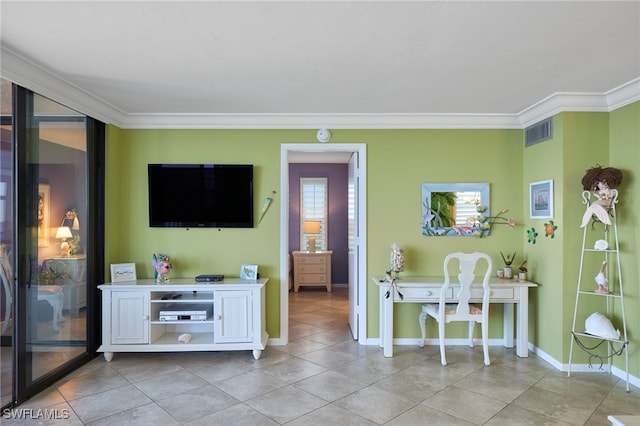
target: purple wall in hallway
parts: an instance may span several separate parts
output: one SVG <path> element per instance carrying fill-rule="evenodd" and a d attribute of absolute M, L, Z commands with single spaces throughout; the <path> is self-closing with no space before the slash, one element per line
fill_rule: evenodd
<path fill-rule="evenodd" d="M 289 252 L 300 250 L 300 178 L 312 178 L 323 177 L 328 179 L 328 227 L 329 231 L 328 240 L 328 249 L 333 251 L 332 260 L 332 283 L 345 285 L 348 281 L 348 164 L 322 163 L 290 163 L 289 168 Z"/>

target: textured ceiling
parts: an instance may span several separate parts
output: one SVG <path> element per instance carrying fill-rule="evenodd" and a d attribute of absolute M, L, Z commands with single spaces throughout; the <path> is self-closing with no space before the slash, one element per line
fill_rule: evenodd
<path fill-rule="evenodd" d="M 640 1 L 511 1 L 334 1 L 127 1 L 1 1 L 1 41 L 3 49 L 47 71 L 97 102 L 91 108 L 104 111 L 114 121 L 165 115 L 193 118 L 212 115 L 243 116 L 271 122 L 281 120 L 283 125 L 292 117 L 339 116 L 335 123 L 345 123 L 365 116 L 368 120 L 425 116 L 431 117 L 466 115 L 485 117 L 517 115 L 555 94 L 600 95 L 640 78 Z M 18 81 L 26 75 L 3 67 L 3 73 Z"/>

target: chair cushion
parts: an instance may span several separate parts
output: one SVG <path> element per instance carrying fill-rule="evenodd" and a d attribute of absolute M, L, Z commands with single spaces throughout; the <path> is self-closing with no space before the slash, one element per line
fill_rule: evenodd
<path fill-rule="evenodd" d="M 456 303 L 446 303 L 445 306 L 445 315 L 451 315 L 455 314 L 458 304 Z M 482 315 L 482 310 L 480 306 L 473 304 L 469 304 L 470 315 Z M 428 303 L 423 305 L 423 310 L 428 309 L 439 313 L 439 303 Z"/>

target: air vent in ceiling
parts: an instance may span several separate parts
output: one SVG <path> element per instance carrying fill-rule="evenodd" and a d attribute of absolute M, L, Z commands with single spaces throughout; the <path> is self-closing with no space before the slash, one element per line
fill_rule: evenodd
<path fill-rule="evenodd" d="M 528 147 L 546 140 L 552 138 L 552 117 L 544 120 L 526 128 L 525 131 L 525 147 Z"/>

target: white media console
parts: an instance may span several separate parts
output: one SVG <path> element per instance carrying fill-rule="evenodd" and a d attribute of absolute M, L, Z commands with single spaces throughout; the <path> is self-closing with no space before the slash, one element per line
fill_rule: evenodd
<path fill-rule="evenodd" d="M 111 361 L 115 352 L 158 352 L 252 350 L 255 359 L 259 359 L 268 339 L 265 317 L 265 288 L 268 278 L 252 281 L 226 277 L 222 282 L 197 283 L 192 279 L 174 279 L 165 283 L 157 283 L 153 280 L 141 280 L 126 282 L 108 283 L 98 286 L 102 292 L 102 343 L 97 352 L 104 352 L 105 361 Z M 175 312 L 175 317 L 167 314 Z M 185 337 L 191 337 L 187 343 Z"/>

